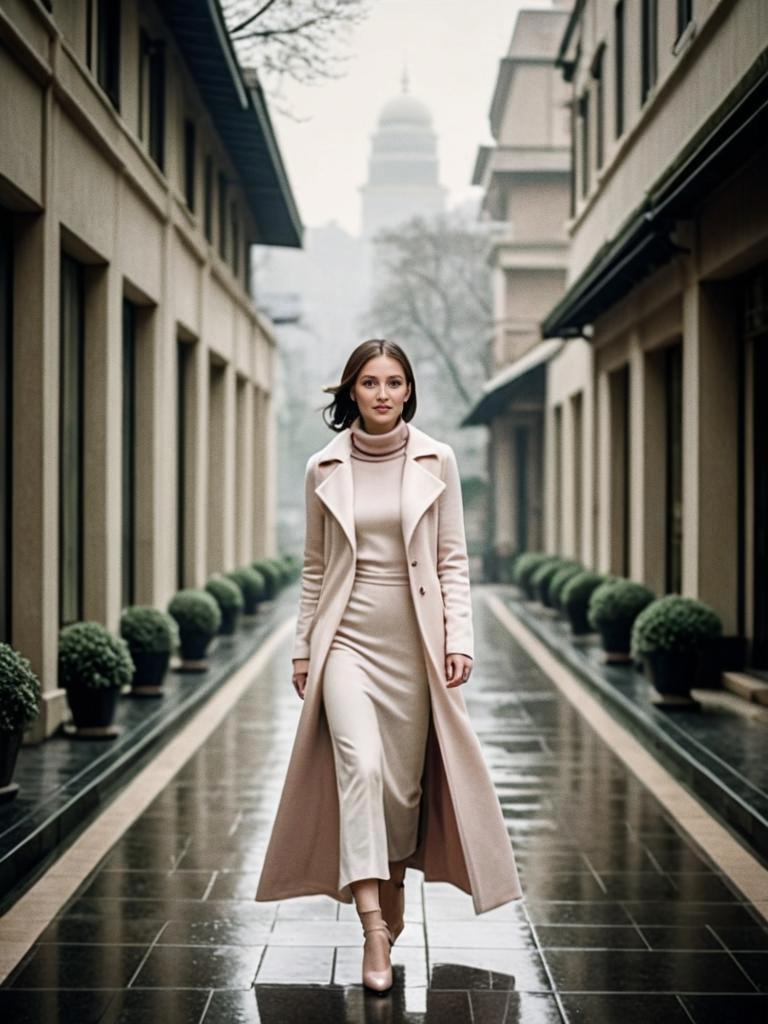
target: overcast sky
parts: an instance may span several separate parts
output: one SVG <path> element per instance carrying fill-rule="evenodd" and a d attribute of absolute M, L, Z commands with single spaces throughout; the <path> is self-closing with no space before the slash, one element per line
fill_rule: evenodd
<path fill-rule="evenodd" d="M 407 62 L 411 92 L 431 108 L 438 139 L 441 183 L 448 187 L 450 204 L 478 193 L 469 183 L 478 145 L 492 141 L 488 124 L 488 112 L 500 58 L 507 50 L 517 12 L 521 9 L 548 8 L 555 5 L 549 0 L 372 0 L 370 17 L 350 36 L 345 77 L 308 87 L 286 86 L 285 99 L 299 123 L 272 111 L 279 142 L 303 223 L 314 227 L 335 219 L 354 234 L 359 230 L 359 188 L 366 179 L 370 140 L 381 106 L 400 91 L 403 66 Z"/>

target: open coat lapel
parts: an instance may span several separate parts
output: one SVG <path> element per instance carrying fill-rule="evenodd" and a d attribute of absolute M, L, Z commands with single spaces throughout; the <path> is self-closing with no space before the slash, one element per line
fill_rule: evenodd
<path fill-rule="evenodd" d="M 403 539 L 407 551 L 416 525 L 430 505 L 439 497 L 446 485 L 439 475 L 439 451 L 431 437 L 410 424 L 401 485 L 401 515 Z M 326 448 L 326 455 L 319 460 L 319 465 L 336 461 L 340 464 L 325 477 L 315 489 L 316 494 L 340 525 L 352 549 L 353 557 L 357 556 L 354 517 L 354 492 L 351 459 L 351 432 L 346 430 L 336 436 Z M 430 471 L 426 465 L 432 465 L 435 472 Z"/>

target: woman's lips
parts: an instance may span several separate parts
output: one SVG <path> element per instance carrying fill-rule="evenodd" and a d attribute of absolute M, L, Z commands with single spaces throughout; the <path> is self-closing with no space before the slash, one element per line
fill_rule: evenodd
<path fill-rule="evenodd" d="M 390 411 L 392 407 L 377 406 L 375 407 L 376 411 Z"/>

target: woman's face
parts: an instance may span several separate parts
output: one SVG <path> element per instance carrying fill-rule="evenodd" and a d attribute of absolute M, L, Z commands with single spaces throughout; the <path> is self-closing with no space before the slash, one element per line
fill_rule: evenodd
<path fill-rule="evenodd" d="M 364 428 L 371 433 L 384 433 L 395 426 L 411 393 L 411 386 L 407 382 L 401 364 L 391 356 L 382 354 L 371 358 L 363 365 L 350 393 L 357 404 Z"/>

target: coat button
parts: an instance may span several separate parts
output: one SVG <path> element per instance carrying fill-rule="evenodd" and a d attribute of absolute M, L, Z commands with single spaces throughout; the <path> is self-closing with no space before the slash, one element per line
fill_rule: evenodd
<path fill-rule="evenodd" d="M 417 566 L 417 564 L 418 564 L 416 560 L 413 560 L 411 563 L 412 566 Z"/>
<path fill-rule="evenodd" d="M 419 591 L 420 594 L 423 595 L 425 594 L 425 588 L 422 586 L 420 586 Z"/>

